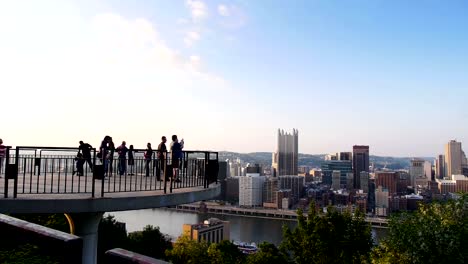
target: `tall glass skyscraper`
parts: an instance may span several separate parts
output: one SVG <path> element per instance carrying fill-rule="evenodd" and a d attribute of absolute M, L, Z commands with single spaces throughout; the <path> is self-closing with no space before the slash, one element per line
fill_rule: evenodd
<path fill-rule="evenodd" d="M 353 163 L 354 183 L 354 187 L 356 188 L 360 188 L 360 177 L 359 177 L 361 172 L 369 172 L 369 146 L 359 146 L 355 145 L 354 147 L 353 145 Z"/>
<path fill-rule="evenodd" d="M 298 175 L 298 130 L 294 128 L 292 133 L 286 133 L 282 130 L 278 129 L 278 141 L 277 148 L 276 152 L 272 154 L 272 166 L 274 170 L 274 176 L 293 175 Z"/>

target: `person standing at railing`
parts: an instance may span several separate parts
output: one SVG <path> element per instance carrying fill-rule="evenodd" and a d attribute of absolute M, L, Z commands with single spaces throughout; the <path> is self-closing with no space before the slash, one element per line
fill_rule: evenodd
<path fill-rule="evenodd" d="M 108 145 L 111 140 L 111 137 L 106 135 L 101 143 L 98 155 L 98 157 L 103 165 L 104 165 L 104 174 L 107 174 L 108 168 Z"/>
<path fill-rule="evenodd" d="M 172 137 L 171 148 L 171 156 L 173 172 L 173 180 L 176 182 L 180 182 L 178 175 L 179 173 L 179 169 L 180 161 L 183 157 L 183 151 L 182 153 L 183 146 L 178 140 L 177 135 L 173 135 Z"/>
<path fill-rule="evenodd" d="M 3 161 L 6 155 L 6 148 L 3 144 L 3 140 L 1 138 L 0 140 L 0 175 L 2 174 L 3 168 Z"/>
<path fill-rule="evenodd" d="M 75 172 L 74 170 L 72 175 L 75 175 L 75 173 L 78 173 L 77 176 L 83 176 L 84 174 L 84 165 L 85 161 L 84 157 L 82 153 L 78 153 L 75 159 L 76 165 L 76 170 Z"/>
<path fill-rule="evenodd" d="M 150 164 L 152 160 L 153 152 L 152 148 L 151 147 L 151 143 L 147 143 L 147 147 L 144 154 L 145 162 L 145 167 L 146 177 L 149 177 L 150 175 Z"/>
<path fill-rule="evenodd" d="M 109 163 L 109 176 L 112 176 L 113 170 L 113 164 L 115 148 L 114 141 L 113 143 L 112 137 L 110 137 L 110 141 L 108 146 L 109 148 L 109 153 L 108 157 Z"/>
<path fill-rule="evenodd" d="M 130 168 L 130 174 L 128 175 L 134 175 L 134 162 L 135 164 L 134 157 L 134 153 L 136 152 L 133 145 L 131 145 L 129 146 L 128 155 L 128 165 Z"/>
<path fill-rule="evenodd" d="M 162 181 L 161 176 L 161 170 L 164 170 L 164 166 L 166 161 L 165 156 L 167 152 L 167 149 L 165 144 L 167 141 L 166 137 L 162 135 L 161 142 L 158 146 L 157 153 L 157 159 L 158 157 L 157 164 L 156 173 L 157 179 L 158 181 Z"/>
<path fill-rule="evenodd" d="M 118 153 L 119 161 L 118 160 L 119 174 L 120 176 L 124 175 L 126 172 L 126 155 L 128 151 L 128 148 L 126 147 L 126 143 L 124 140 L 121 145 L 116 149 Z"/>
<path fill-rule="evenodd" d="M 91 171 L 92 171 L 93 167 L 93 165 L 91 159 L 91 152 L 92 146 L 89 144 L 82 141 L 79 141 L 79 149 L 78 154 L 82 153 L 83 158 L 88 164 Z"/>

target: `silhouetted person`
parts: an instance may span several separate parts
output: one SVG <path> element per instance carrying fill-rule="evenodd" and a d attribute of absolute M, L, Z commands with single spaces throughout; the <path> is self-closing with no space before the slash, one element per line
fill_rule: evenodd
<path fill-rule="evenodd" d="M 88 165 L 92 172 L 93 165 L 91 159 L 91 154 L 92 146 L 89 144 L 82 141 L 79 141 L 79 149 L 78 154 L 81 153 L 83 158 L 88 164 Z"/>
<path fill-rule="evenodd" d="M 134 175 L 134 164 L 135 162 L 134 157 L 134 153 L 137 151 L 134 151 L 134 146 L 132 145 L 130 145 L 128 152 L 128 164 L 130 168 L 130 174 L 128 175 Z"/>
<path fill-rule="evenodd" d="M 156 173 L 157 179 L 158 181 L 162 181 L 161 176 L 161 170 L 164 170 L 164 166 L 166 161 L 166 157 L 165 157 L 167 150 L 165 143 L 168 141 L 164 135 L 161 139 L 161 143 L 158 145 L 157 154 L 157 159 L 158 157 L 157 164 Z"/>
<path fill-rule="evenodd" d="M 119 161 L 118 165 L 119 167 L 119 175 L 121 176 L 125 174 L 126 170 L 126 155 L 128 151 L 128 148 L 126 147 L 126 143 L 124 140 L 121 145 L 116 149 L 118 153 Z"/>
<path fill-rule="evenodd" d="M 179 172 L 180 160 L 183 158 L 182 145 L 178 140 L 177 135 L 173 135 L 172 137 L 171 150 L 171 156 L 173 172 L 173 178 L 176 182 L 180 182 L 180 181 L 178 177 Z"/>
<path fill-rule="evenodd" d="M 149 177 L 150 168 L 150 164 L 152 160 L 153 152 L 152 148 L 151 147 L 151 143 L 147 143 L 147 147 L 144 154 L 145 162 L 145 167 L 146 177 Z"/>
<path fill-rule="evenodd" d="M 112 176 L 113 170 L 113 164 L 115 148 L 114 141 L 113 143 L 112 137 L 110 137 L 110 141 L 108 146 L 109 148 L 109 153 L 108 157 L 109 161 L 109 176 Z"/>
<path fill-rule="evenodd" d="M 1 138 L 0 140 L 0 173 L 1 175 L 2 171 L 4 159 L 6 156 L 6 148 L 3 144 L 3 140 Z"/>
<path fill-rule="evenodd" d="M 85 160 L 82 153 L 78 153 L 75 159 L 76 165 L 76 170 L 75 172 L 74 170 L 72 175 L 76 175 L 74 174 L 77 173 L 77 176 L 83 176 L 84 174 L 84 166 Z"/>
<path fill-rule="evenodd" d="M 104 165 L 104 173 L 107 174 L 108 168 L 108 149 L 109 149 L 108 145 L 111 140 L 111 137 L 106 135 L 101 143 L 98 155 L 98 157 L 103 165 Z"/>

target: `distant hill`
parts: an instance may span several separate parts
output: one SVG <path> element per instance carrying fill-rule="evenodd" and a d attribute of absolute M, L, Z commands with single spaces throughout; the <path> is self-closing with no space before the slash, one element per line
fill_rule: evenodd
<path fill-rule="evenodd" d="M 271 166 L 272 158 L 272 152 L 264 152 L 242 153 L 222 151 L 219 154 L 219 159 L 222 160 L 230 159 L 231 160 L 239 158 L 244 162 L 248 163 L 257 164 L 261 164 L 265 166 Z M 393 170 L 404 169 L 409 169 L 411 157 L 394 157 L 376 156 L 370 155 L 370 163 L 373 163 L 376 168 L 385 168 Z M 305 154 L 299 153 L 299 158 L 298 162 L 300 167 L 301 166 L 320 167 L 321 163 L 325 160 L 324 159 L 325 154 Z M 433 162 L 434 158 L 427 157 L 423 157 L 423 159 L 428 161 Z"/>

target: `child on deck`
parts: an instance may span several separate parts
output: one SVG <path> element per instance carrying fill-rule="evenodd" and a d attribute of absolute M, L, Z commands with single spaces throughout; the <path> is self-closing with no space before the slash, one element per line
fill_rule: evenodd
<path fill-rule="evenodd" d="M 84 174 L 84 164 L 86 160 L 83 157 L 82 153 L 78 153 L 75 159 L 74 159 L 76 163 L 76 170 L 75 172 L 74 170 L 72 175 L 76 175 L 74 174 L 77 173 L 77 176 L 83 176 Z"/>

